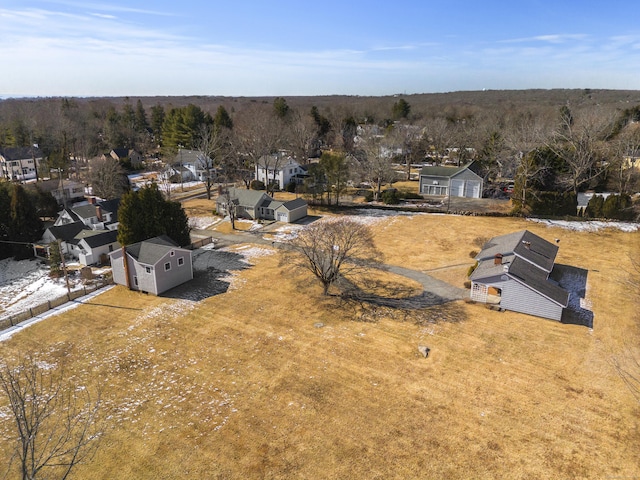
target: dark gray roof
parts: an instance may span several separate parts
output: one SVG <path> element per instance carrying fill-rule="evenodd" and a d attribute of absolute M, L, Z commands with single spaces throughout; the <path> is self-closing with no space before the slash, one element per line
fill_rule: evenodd
<path fill-rule="evenodd" d="M 296 198 L 298 199 L 291 200 L 286 202 L 284 202 L 283 206 L 289 210 L 293 210 L 307 205 L 307 203 L 304 199 L 300 198 Z"/>
<path fill-rule="evenodd" d="M 508 275 L 520 281 L 534 290 L 564 307 L 568 306 L 569 293 L 565 290 L 550 280 L 545 272 L 533 266 L 523 259 L 516 257 L 509 267 Z"/>
<path fill-rule="evenodd" d="M 147 265 L 154 265 L 171 250 L 174 249 L 179 248 L 177 244 L 166 235 L 162 235 L 127 246 L 126 249 L 127 253 L 129 254 L 140 263 Z"/>
<path fill-rule="evenodd" d="M 120 160 L 129 156 L 129 148 L 120 147 L 112 149 L 112 151 Z"/>
<path fill-rule="evenodd" d="M 426 166 L 421 169 L 420 175 L 430 176 L 445 177 L 449 178 L 464 170 L 468 168 L 469 164 L 461 167 L 451 166 Z"/>
<path fill-rule="evenodd" d="M 116 199 L 95 203 L 97 204 L 91 204 L 76 206 L 72 207 L 70 210 L 74 213 L 81 218 L 89 218 L 97 216 L 97 212 L 96 207 L 100 207 L 103 213 L 116 213 L 119 206 L 120 199 Z"/>
<path fill-rule="evenodd" d="M 96 231 L 90 231 L 88 232 L 96 232 L 92 234 L 82 235 L 85 232 L 80 232 L 81 237 L 77 236 L 75 237 L 79 240 L 83 239 L 91 248 L 102 246 L 117 242 L 117 230 L 108 230 L 104 231 L 100 230 Z"/>
<path fill-rule="evenodd" d="M 558 246 L 534 234 L 527 230 L 523 230 L 492 238 L 484 245 L 482 250 L 476 257 L 477 260 L 489 259 L 493 260 L 496 254 L 501 254 L 505 256 L 512 254 L 516 254 L 548 272 L 552 270 L 558 250 Z"/>
<path fill-rule="evenodd" d="M 182 163 L 187 163 L 196 165 L 200 164 L 202 167 L 206 166 L 207 158 L 203 152 L 197 150 L 179 149 L 174 160 L 174 165 L 179 165 Z"/>
<path fill-rule="evenodd" d="M 77 234 L 85 228 L 84 222 L 78 221 L 74 222 L 57 226 L 52 226 L 47 229 L 57 240 L 61 240 L 67 242 L 71 241 Z"/>
<path fill-rule="evenodd" d="M 262 204 L 262 200 L 266 199 L 271 200 L 263 191 L 252 190 L 233 188 L 229 188 L 229 193 L 231 200 L 239 206 L 248 207 L 255 207 Z M 224 201 L 224 195 L 218 196 L 218 202 Z"/>
<path fill-rule="evenodd" d="M 10 147 L 0 148 L 0 155 L 4 157 L 8 161 L 14 160 L 18 160 L 31 159 L 35 156 L 35 158 L 42 158 L 42 154 L 38 147 L 34 147 L 28 146 L 26 147 Z"/>

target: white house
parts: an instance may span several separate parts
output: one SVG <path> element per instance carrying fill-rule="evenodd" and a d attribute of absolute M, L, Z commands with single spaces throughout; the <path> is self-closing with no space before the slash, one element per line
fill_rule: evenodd
<path fill-rule="evenodd" d="M 0 149 L 0 177 L 10 181 L 21 181 L 36 180 L 38 177 L 38 169 L 43 159 L 42 154 L 37 146 L 29 147 L 9 147 Z"/>
<path fill-rule="evenodd" d="M 262 182 L 266 185 L 276 183 L 281 191 L 290 183 L 302 184 L 304 180 L 308 175 L 306 166 L 300 165 L 294 158 L 283 153 L 279 153 L 261 157 L 257 162 L 255 168 L 255 179 Z"/>

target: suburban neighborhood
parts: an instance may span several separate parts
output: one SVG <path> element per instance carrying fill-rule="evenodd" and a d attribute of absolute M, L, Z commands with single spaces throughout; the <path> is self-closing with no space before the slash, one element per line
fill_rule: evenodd
<path fill-rule="evenodd" d="M 332 110 L 286 98 L 205 105 L 123 100 L 85 141 L 78 129 L 75 143 L 17 147 L 0 135 L 0 249 L 0 347 L 3 359 L 17 358 L 31 347 L 35 361 L 20 368 L 41 372 L 41 365 L 64 366 L 75 397 L 91 415 L 74 417 L 96 440 L 92 460 L 73 465 L 80 478 L 111 478 L 114 470 L 129 478 L 597 478 L 636 474 L 637 336 L 640 165 L 627 139 L 639 132 L 634 110 L 617 116 L 618 140 L 594 141 L 589 155 L 577 160 L 574 146 L 586 138 L 570 138 L 562 103 L 544 111 L 551 120 L 544 143 L 510 142 L 516 132 L 506 124 L 487 136 L 460 133 L 471 119 L 435 117 L 413 97 L 391 97 L 338 120 Z M 588 128 L 586 108 L 574 110 L 572 123 Z M 0 437 L 10 439 L 11 424 L 0 414 Z M 79 438 L 74 426 L 60 442 Z M 78 99 L 76 109 L 97 108 Z M 0 364 L 0 389 L 8 375 Z M 524 443 L 537 453 L 522 454 Z M 4 116 L 0 100 L 0 133 Z"/>

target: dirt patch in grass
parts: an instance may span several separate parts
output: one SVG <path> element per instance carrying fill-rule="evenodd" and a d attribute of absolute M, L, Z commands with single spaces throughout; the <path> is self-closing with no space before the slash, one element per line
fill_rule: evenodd
<path fill-rule="evenodd" d="M 280 264 L 279 254 L 247 256 L 250 268 L 230 270 L 232 288 L 202 300 L 151 297 L 118 287 L 73 310 L 30 327 L 0 345 L 3 360 L 33 350 L 53 364 L 66 363 L 66 370 L 91 390 L 101 387 L 111 425 L 94 460 L 77 471 L 78 478 L 111 479 L 116 471 L 121 478 L 154 479 L 193 478 L 600 478 L 638 475 L 640 409 L 615 370 L 610 358 L 638 342 L 636 304 L 630 299 L 624 279 L 629 257 L 637 254 L 638 234 L 607 231 L 597 233 L 575 232 L 512 219 L 432 216 L 388 217 L 375 223 L 376 241 L 386 262 L 443 276 L 459 274 L 451 265 L 469 263 L 474 237 L 496 235 L 526 228 L 548 239 L 561 238 L 558 262 L 588 271 L 584 297 L 593 313 L 593 328 L 563 324 L 459 301 L 412 311 L 380 308 L 368 312 L 376 321 L 357 321 L 361 312 L 342 307 L 336 297 L 322 297 L 320 285 L 310 276 L 292 276 Z M 0 437 L 6 445 L 8 423 L 0 417 Z M 417 351 L 418 344 L 432 349 L 427 359 Z M 5 464 L 10 451 L 0 449 L 0 464 Z M 238 254 L 256 247 L 241 246 L 232 251 Z M 615 245 L 616 261 L 611 261 L 611 245 Z"/>

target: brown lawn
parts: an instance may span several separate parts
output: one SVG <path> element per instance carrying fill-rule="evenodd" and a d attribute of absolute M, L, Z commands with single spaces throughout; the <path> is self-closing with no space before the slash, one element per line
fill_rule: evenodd
<path fill-rule="evenodd" d="M 589 269 L 587 298 L 595 315 L 593 330 L 461 302 L 431 308 L 405 317 L 381 309 L 376 322 L 354 321 L 355 312 L 320 294 L 320 286 L 305 274 L 292 275 L 280 262 L 279 252 L 251 260 L 254 266 L 239 273 L 228 292 L 200 302 L 153 297 L 114 288 L 88 304 L 33 326 L 0 345 L 1 358 L 32 350 L 53 364 L 65 363 L 67 371 L 94 390 L 101 386 L 109 426 L 94 461 L 77 469 L 77 478 L 107 479 L 240 478 L 406 478 L 451 479 L 632 478 L 640 475 L 640 407 L 615 371 L 611 358 L 638 342 L 637 307 L 623 281 L 630 256 L 639 254 L 640 234 L 608 230 L 595 233 L 572 232 L 515 219 L 419 215 L 391 217 L 375 224 L 376 240 L 386 262 L 432 272 L 438 277 L 461 286 L 476 239 L 526 228 L 550 240 L 561 238 L 558 262 Z M 417 345 L 429 345 L 432 354 L 426 359 L 418 354 Z M 6 444 L 0 451 L 0 466 L 10 453 Z"/>

